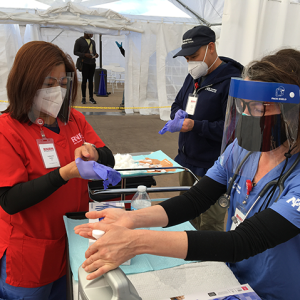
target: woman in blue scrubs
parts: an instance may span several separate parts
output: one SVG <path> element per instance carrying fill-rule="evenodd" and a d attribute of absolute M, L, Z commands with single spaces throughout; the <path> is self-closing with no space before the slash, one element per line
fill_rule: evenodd
<path fill-rule="evenodd" d="M 300 167 L 298 163 L 300 148 L 299 130 L 300 52 L 293 49 L 284 49 L 253 62 L 245 69 L 243 80 L 232 78 L 227 108 L 221 155 L 214 165 L 199 182 L 183 195 L 172 198 L 150 208 L 129 212 L 113 209 L 88 213 L 87 218 L 105 218 L 102 222 L 79 226 L 74 231 L 84 237 L 90 237 L 92 228 L 106 231 L 99 242 L 89 247 L 83 267 L 89 272 L 88 279 L 93 279 L 114 268 L 136 255 L 145 253 L 194 260 L 222 261 L 227 263 L 241 284 L 248 283 L 262 299 L 280 299 L 289 300 L 300 299 L 299 271 L 300 267 Z M 172 226 L 192 219 L 205 211 L 216 202 L 229 204 L 228 211 L 227 232 L 204 231 L 170 232 L 135 230 L 131 229 L 146 227 Z"/>

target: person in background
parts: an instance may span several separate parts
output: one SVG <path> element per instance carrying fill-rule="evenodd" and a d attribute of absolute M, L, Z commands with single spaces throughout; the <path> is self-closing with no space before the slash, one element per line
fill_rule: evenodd
<path fill-rule="evenodd" d="M 188 74 L 181 89 L 179 91 L 171 108 L 171 119 L 174 119 L 176 113 L 180 110 L 186 111 L 188 115 L 184 120 L 180 131 L 178 145 L 179 145 L 178 154 L 175 158 L 176 162 L 192 171 L 199 179 L 203 177 L 207 171 L 218 157 L 220 153 L 227 101 L 230 82 L 230 77 L 240 77 L 242 72 L 243 66 L 237 62 L 227 57 L 219 57 L 217 53 L 215 41 L 215 34 L 213 30 L 206 26 L 201 25 L 188 30 L 183 36 L 182 49 L 173 57 L 182 56 L 186 58 L 188 65 Z M 190 222 L 199 230 L 224 230 L 225 209 L 218 205 L 214 205 L 207 211 Z M 185 186 L 193 186 L 195 179 L 190 172 L 179 172 L 180 185 Z"/>
<path fill-rule="evenodd" d="M 109 209 L 85 214 L 89 219 L 105 218 L 99 222 L 75 226 L 75 233 L 90 239 L 94 228 L 102 230 L 106 233 L 85 252 L 86 259 L 82 266 L 88 274 L 87 279 L 94 279 L 114 268 L 136 255 L 147 253 L 153 255 L 181 258 L 188 260 L 216 261 L 227 262 L 240 284 L 248 283 L 263 300 L 289 300 L 300 299 L 299 273 L 300 263 L 300 122 L 300 52 L 293 49 L 284 49 L 264 57 L 260 60 L 250 63 L 243 73 L 244 80 L 239 78 L 232 79 L 229 95 L 220 157 L 199 182 L 184 194 L 170 199 L 148 208 L 127 212 L 116 209 Z M 136 228 L 161 227 L 172 226 L 189 220 L 203 212 L 216 202 L 224 202 L 224 194 L 227 194 L 228 205 L 227 232 L 213 231 L 186 231 L 182 232 L 146 230 L 132 230 Z"/>
<path fill-rule="evenodd" d="M 33 300 L 50 299 L 66 300 L 66 234 L 63 217 L 68 212 L 88 211 L 89 199 L 87 181 L 81 178 L 74 159 L 80 158 L 86 161 L 95 161 L 110 167 L 114 166 L 113 154 L 87 122 L 82 114 L 71 107 L 75 101 L 78 85 L 75 67 L 72 58 L 54 44 L 41 41 L 28 42 L 18 51 L 7 81 L 7 90 L 9 105 L 0 117 L 0 235 L 0 299 L 29 299 Z"/>
<path fill-rule="evenodd" d="M 94 76 L 96 65 L 95 59 L 99 57 L 96 51 L 96 46 L 95 42 L 92 38 L 94 34 L 90 31 L 84 31 L 84 36 L 77 39 L 74 46 L 74 55 L 78 56 L 83 58 L 82 75 L 82 82 L 81 86 L 82 96 L 82 104 L 86 104 L 86 87 L 87 81 L 89 82 L 88 86 L 89 92 L 89 101 L 93 104 L 97 104 L 93 97 L 93 84 Z"/>

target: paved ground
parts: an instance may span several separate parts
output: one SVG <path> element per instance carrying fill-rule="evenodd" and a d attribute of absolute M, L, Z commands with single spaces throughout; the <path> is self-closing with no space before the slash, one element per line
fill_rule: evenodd
<path fill-rule="evenodd" d="M 90 103 L 83 105 L 81 103 L 81 92 L 79 89 L 76 102 L 76 109 L 85 113 L 87 121 L 91 124 L 97 133 L 114 154 L 119 153 L 131 153 L 153 151 L 161 150 L 173 159 L 176 155 L 177 149 L 178 133 L 165 133 L 163 136 L 157 133 L 164 125 L 165 121 L 160 120 L 158 115 L 154 115 L 146 116 L 138 114 L 126 114 L 118 109 L 101 109 L 101 107 L 119 107 L 122 100 L 123 91 L 123 87 L 118 83 L 118 89 L 107 97 L 93 97 L 97 102 L 96 106 Z M 167 186 L 179 186 L 178 174 L 168 174 L 155 177 L 158 186 L 166 187 Z M 176 192 L 171 193 L 157 194 L 151 193 L 150 196 L 152 199 L 169 197 L 179 194 Z M 107 92 L 111 91 L 110 85 Z"/>

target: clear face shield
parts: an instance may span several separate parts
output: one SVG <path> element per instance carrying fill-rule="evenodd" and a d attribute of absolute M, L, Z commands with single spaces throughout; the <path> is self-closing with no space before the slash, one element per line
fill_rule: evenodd
<path fill-rule="evenodd" d="M 273 174 L 278 178 L 277 170 L 284 172 L 287 163 L 287 159 L 295 152 L 299 152 L 298 137 L 300 88 L 296 85 L 278 83 L 274 83 L 243 80 L 239 78 L 232 78 L 231 81 L 227 106 L 221 150 L 219 161 L 223 167 L 231 175 L 227 192 L 219 198 L 218 202 L 223 207 L 228 207 L 231 191 L 236 190 L 243 195 L 245 195 L 245 182 L 248 196 L 253 186 L 259 163 L 262 162 L 265 170 L 274 170 Z M 275 168 L 285 160 L 286 164 L 279 168 Z M 262 174 L 258 174 L 258 180 L 261 179 Z M 242 205 L 246 205 L 247 201 L 245 200 Z"/>
<path fill-rule="evenodd" d="M 28 116 L 31 122 L 40 125 L 53 125 L 58 117 L 63 125 L 67 124 L 69 120 L 70 112 L 71 109 L 72 91 L 74 76 L 74 72 L 63 73 L 61 73 L 59 77 L 53 77 L 50 75 L 46 77 L 42 86 L 36 93 L 33 102 L 32 107 L 28 114 Z"/>
<path fill-rule="evenodd" d="M 245 150 L 255 152 L 269 152 L 283 146 L 287 151 L 296 145 L 298 135 L 299 113 L 299 86 L 288 84 L 250 81 L 235 78 L 231 78 L 231 82 L 226 114 L 222 144 L 221 153 L 223 153 L 227 146 L 234 141 Z"/>

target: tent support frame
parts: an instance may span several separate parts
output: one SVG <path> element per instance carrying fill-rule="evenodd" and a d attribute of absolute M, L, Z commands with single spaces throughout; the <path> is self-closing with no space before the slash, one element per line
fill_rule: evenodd
<path fill-rule="evenodd" d="M 54 37 L 54 39 L 49 43 L 52 43 L 58 36 L 64 32 L 64 30 L 62 30 L 59 34 Z"/>
<path fill-rule="evenodd" d="M 220 23 L 212 24 L 207 21 L 203 18 L 201 17 L 194 11 L 186 5 L 179 0 L 174 0 L 176 1 L 187 10 L 193 14 L 200 22 L 201 20 L 201 24 L 204 24 L 209 27 L 214 26 L 223 25 Z"/>

